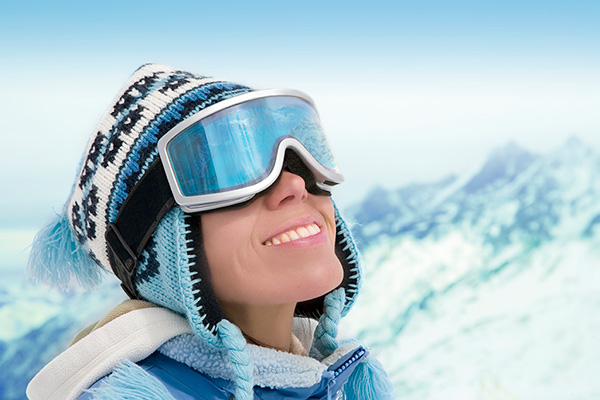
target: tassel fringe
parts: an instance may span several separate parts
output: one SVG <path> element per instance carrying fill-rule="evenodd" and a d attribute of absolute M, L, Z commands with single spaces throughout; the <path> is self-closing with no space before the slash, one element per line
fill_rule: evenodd
<path fill-rule="evenodd" d="M 82 247 L 77 240 L 70 226 L 65 212 L 57 215 L 51 220 L 37 233 L 32 244 L 28 262 L 28 273 L 35 280 L 41 281 L 63 289 L 67 287 L 74 276 L 82 286 L 87 289 L 94 288 L 100 284 L 104 270 L 96 264 L 90 256 Z"/>
<path fill-rule="evenodd" d="M 90 389 L 88 392 L 92 394 L 93 399 L 98 400 L 113 400 L 117 399 L 138 400 L 176 400 L 161 382 L 136 364 L 126 360 L 116 368 L 97 388 Z"/>
<path fill-rule="evenodd" d="M 357 366 L 350 376 L 348 381 L 343 388 L 346 400 L 394 400 L 395 398 L 392 385 L 387 374 L 378 360 L 368 357 Z"/>

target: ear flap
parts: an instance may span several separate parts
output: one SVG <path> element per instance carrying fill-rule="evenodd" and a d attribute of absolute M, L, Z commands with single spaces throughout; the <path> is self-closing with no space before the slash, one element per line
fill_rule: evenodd
<path fill-rule="evenodd" d="M 36 235 L 32 244 L 28 262 L 28 271 L 34 280 L 50 283 L 53 287 L 66 288 L 73 277 L 86 289 L 98 286 L 101 282 L 104 269 L 100 267 L 78 241 L 69 223 L 66 212 L 64 210 L 62 214 L 58 214 L 45 225 Z"/>
<path fill-rule="evenodd" d="M 350 230 L 334 201 L 334 203 L 337 237 L 336 235 L 336 253 L 341 262 L 344 269 L 344 279 L 341 286 L 345 289 L 345 302 L 341 314 L 342 317 L 346 316 L 354 303 L 362 284 L 362 268 L 360 254 Z"/>

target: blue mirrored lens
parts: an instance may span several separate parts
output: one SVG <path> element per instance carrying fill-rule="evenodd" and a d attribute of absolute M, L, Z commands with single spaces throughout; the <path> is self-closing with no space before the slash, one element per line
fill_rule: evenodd
<path fill-rule="evenodd" d="M 337 171 L 338 169 L 327 143 L 315 110 L 310 104 L 297 97 L 274 96 L 253 100 L 227 108 L 197 122 L 184 130 L 172 139 L 167 146 L 167 153 L 174 171 L 180 190 L 185 197 L 227 191 L 252 185 L 264 179 L 272 170 L 275 160 L 278 145 L 284 138 L 291 137 L 297 139 L 313 156 L 320 164 L 329 169 Z"/>

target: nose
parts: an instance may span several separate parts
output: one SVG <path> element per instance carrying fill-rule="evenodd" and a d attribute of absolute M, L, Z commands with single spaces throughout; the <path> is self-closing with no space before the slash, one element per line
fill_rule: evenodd
<path fill-rule="evenodd" d="M 288 171 L 284 170 L 276 183 L 270 189 L 266 194 L 266 206 L 270 209 L 276 209 L 285 205 L 299 204 L 307 200 L 308 196 L 308 193 L 304 179 L 300 176 Z"/>

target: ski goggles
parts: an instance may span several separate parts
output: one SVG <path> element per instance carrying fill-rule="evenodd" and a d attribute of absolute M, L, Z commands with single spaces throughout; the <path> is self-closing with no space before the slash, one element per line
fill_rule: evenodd
<path fill-rule="evenodd" d="M 249 200 L 255 195 L 271 186 L 279 177 L 284 161 L 286 150 L 294 150 L 313 174 L 317 185 L 321 190 L 330 191 L 333 186 L 343 182 L 343 178 L 331 152 L 312 101 L 308 96 L 298 91 L 286 90 L 265 90 L 247 93 L 224 100 L 197 113 L 178 124 L 159 140 L 158 147 L 161 160 L 176 203 L 186 212 L 199 212 L 229 206 Z"/>

